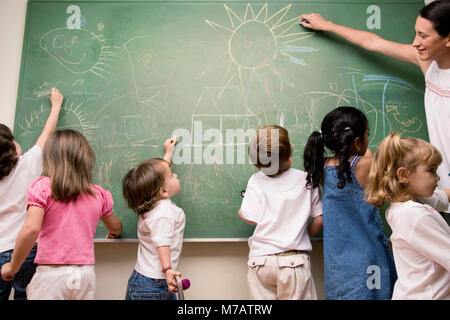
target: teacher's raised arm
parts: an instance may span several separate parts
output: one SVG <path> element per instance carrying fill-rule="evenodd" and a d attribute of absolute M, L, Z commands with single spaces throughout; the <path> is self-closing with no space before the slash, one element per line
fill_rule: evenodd
<path fill-rule="evenodd" d="M 369 51 L 377 52 L 389 57 L 402 61 L 420 66 L 421 70 L 425 74 L 432 62 L 436 61 L 439 67 L 443 69 L 450 69 L 450 37 L 449 33 L 450 17 L 450 0 L 438 0 L 433 2 L 421 9 L 417 18 L 415 26 L 415 31 L 416 35 L 412 44 L 404 44 L 384 39 L 373 33 L 336 24 L 323 18 L 320 14 L 315 13 L 305 14 L 301 14 L 301 25 L 307 28 L 334 33 L 344 39 Z"/>
<path fill-rule="evenodd" d="M 386 40 L 373 33 L 336 24 L 323 18 L 319 13 L 302 14 L 300 24 L 304 27 L 333 33 L 354 44 L 370 51 L 377 52 L 392 58 L 419 66 L 425 76 L 426 87 L 424 101 L 428 130 L 430 141 L 443 155 L 443 161 L 437 172 L 440 178 L 438 184 L 439 188 L 450 188 L 450 132 L 447 128 L 450 117 L 450 0 L 435 0 L 421 9 L 415 23 L 415 37 L 412 44 L 405 44 Z M 392 28 L 397 27 L 392 24 Z"/>

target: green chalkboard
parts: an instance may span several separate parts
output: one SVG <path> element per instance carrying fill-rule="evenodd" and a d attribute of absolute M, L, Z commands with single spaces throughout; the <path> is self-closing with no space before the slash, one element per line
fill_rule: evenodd
<path fill-rule="evenodd" d="M 363 110 L 370 120 L 371 131 L 370 146 L 373 151 L 385 135 L 394 130 L 406 135 L 428 139 L 423 104 L 424 85 L 423 77 L 417 68 L 366 52 L 328 34 L 310 32 L 297 24 L 301 13 L 318 12 L 338 23 L 370 31 L 395 41 L 408 42 L 413 41 L 415 18 L 424 1 L 406 0 L 399 4 L 374 0 L 266 2 L 166 1 L 47 1 L 29 0 L 28 5 L 14 134 L 25 150 L 31 147 L 41 131 L 49 111 L 48 93 L 52 86 L 59 88 L 65 97 L 58 128 L 71 128 L 84 133 L 96 151 L 97 161 L 93 174 L 96 183 L 111 191 L 115 200 L 115 211 L 124 223 L 123 238 L 136 238 L 136 215 L 125 206 L 121 191 L 121 180 L 125 173 L 139 162 L 151 157 L 163 157 L 163 141 L 177 132 L 181 140 L 175 150 L 173 169 L 179 177 L 183 190 L 173 199 L 186 213 L 185 238 L 201 239 L 224 239 L 245 238 L 252 234 L 252 227 L 241 221 L 237 214 L 248 179 L 256 170 L 247 158 L 247 145 L 250 137 L 257 129 L 267 124 L 278 124 L 288 129 L 294 147 L 293 166 L 301 169 L 303 148 L 311 131 L 318 128 L 324 115 L 338 105 L 350 105 Z M 101 223 L 95 237 L 102 238 L 107 232 Z"/>

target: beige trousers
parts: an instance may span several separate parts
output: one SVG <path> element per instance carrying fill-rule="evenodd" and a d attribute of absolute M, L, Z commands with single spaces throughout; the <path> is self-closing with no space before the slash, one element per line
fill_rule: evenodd
<path fill-rule="evenodd" d="M 96 281 L 95 269 L 94 265 L 39 265 L 31 281 L 27 287 L 27 296 L 29 300 L 93 300 L 95 295 Z"/>
<path fill-rule="evenodd" d="M 296 254 L 298 255 L 280 256 L 273 255 L 265 256 L 251 257 L 248 261 L 248 268 L 247 281 L 250 293 L 252 299 L 261 300 L 317 300 L 317 295 L 311 270 L 310 257 L 306 254 Z"/>

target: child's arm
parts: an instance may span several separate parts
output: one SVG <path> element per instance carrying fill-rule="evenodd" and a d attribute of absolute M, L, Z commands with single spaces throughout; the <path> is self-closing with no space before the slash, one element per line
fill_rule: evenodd
<path fill-rule="evenodd" d="M 373 154 L 369 148 L 367 148 L 365 155 L 360 159 L 356 165 L 354 172 L 356 177 L 357 177 L 359 183 L 364 190 L 368 183 L 368 179 L 371 163 L 372 165 L 373 158 Z"/>
<path fill-rule="evenodd" d="M 173 293 L 177 292 L 177 282 L 176 282 L 174 277 L 177 276 L 181 276 L 181 273 L 177 271 L 172 269 L 171 264 L 170 254 L 170 250 L 168 246 L 159 246 L 158 249 L 159 258 L 166 278 L 166 282 L 168 286 L 168 290 Z"/>
<path fill-rule="evenodd" d="M 41 228 L 45 212 L 42 208 L 34 206 L 30 206 L 28 210 L 27 216 L 23 226 L 22 227 L 17 238 L 11 261 L 11 262 L 4 264 L 1 270 L 1 275 L 4 281 L 11 281 L 14 276 L 19 270 L 25 259 L 33 247 L 39 235 Z"/>
<path fill-rule="evenodd" d="M 109 232 L 106 238 L 112 239 L 117 238 L 120 234 L 123 228 L 121 220 L 113 213 L 101 219 L 104 224 Z"/>
<path fill-rule="evenodd" d="M 256 225 L 257 224 L 256 222 L 245 219 L 242 214 L 241 207 L 238 212 L 239 217 L 245 222 L 252 225 Z"/>
<path fill-rule="evenodd" d="M 444 220 L 441 222 L 441 217 L 436 213 L 437 217 L 427 214 L 422 216 L 419 220 L 415 221 L 415 227 L 410 230 L 410 234 L 408 238 L 409 242 L 413 248 L 429 259 L 441 265 L 450 273 L 450 262 L 448 249 L 450 248 L 450 229 Z"/>
<path fill-rule="evenodd" d="M 429 205 L 439 212 L 446 211 L 447 211 L 449 207 L 450 195 L 450 189 L 436 189 L 433 193 L 433 195 L 429 197 L 424 198 L 422 197 L 418 197 L 417 199 L 420 203 Z"/>
<path fill-rule="evenodd" d="M 56 88 L 52 88 L 51 93 L 50 99 L 51 103 L 51 110 L 48 118 L 46 122 L 43 130 L 36 143 L 40 147 L 42 151 L 46 143 L 51 134 L 54 132 L 57 124 L 63 100 L 63 96 Z"/>
<path fill-rule="evenodd" d="M 163 159 L 171 163 L 173 151 L 176 143 L 176 139 L 177 137 L 175 134 L 175 136 L 166 140 L 164 144 L 165 152 Z"/>
<path fill-rule="evenodd" d="M 308 233 L 309 237 L 313 237 L 314 236 L 322 230 L 323 224 L 323 216 L 321 215 L 313 218 L 312 217 L 312 221 L 308 228 Z"/>

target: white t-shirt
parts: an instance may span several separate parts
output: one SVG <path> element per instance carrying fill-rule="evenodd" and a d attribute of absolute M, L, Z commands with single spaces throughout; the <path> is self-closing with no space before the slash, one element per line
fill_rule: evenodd
<path fill-rule="evenodd" d="M 165 279 L 158 253 L 158 247 L 163 246 L 169 246 L 171 261 L 171 265 L 173 269 L 177 268 L 182 247 L 185 224 L 185 215 L 183 210 L 175 205 L 170 199 L 164 199 L 159 202 L 156 207 L 144 214 L 138 217 L 138 232 L 139 245 L 135 270 L 146 277 L 154 279 Z"/>
<path fill-rule="evenodd" d="M 437 173 L 440 177 L 438 184 L 439 188 L 450 188 L 450 137 L 448 128 L 450 121 L 450 69 L 441 69 L 434 60 L 427 70 L 425 77 L 426 82 L 425 101 L 425 108 L 430 142 L 442 153 L 443 161 L 438 168 Z"/>
<path fill-rule="evenodd" d="M 265 175 L 260 171 L 252 175 L 248 183 L 241 208 L 242 217 L 257 224 L 253 234 L 248 241 L 250 250 L 249 257 L 271 254 L 292 250 L 300 250 L 311 251 L 312 247 L 307 231 L 309 217 L 316 217 L 322 214 L 322 208 L 321 195 L 319 189 L 309 190 L 305 188 L 306 180 L 306 172 L 291 168 L 280 175 L 272 178 Z"/>
<path fill-rule="evenodd" d="M 450 228 L 440 214 L 428 205 L 412 201 L 392 203 L 386 213 L 386 218 L 392 230 L 391 240 L 398 277 L 394 287 L 393 299 L 450 299 Z"/>
<path fill-rule="evenodd" d="M 9 250 L 14 249 L 16 239 L 26 217 L 26 209 L 27 205 L 26 196 L 26 192 L 29 184 L 36 179 L 41 176 L 42 170 L 42 151 L 40 147 L 36 145 L 19 157 L 18 161 L 15 167 L 8 176 L 0 180 L 0 252 L 4 252 Z"/>

